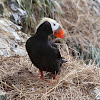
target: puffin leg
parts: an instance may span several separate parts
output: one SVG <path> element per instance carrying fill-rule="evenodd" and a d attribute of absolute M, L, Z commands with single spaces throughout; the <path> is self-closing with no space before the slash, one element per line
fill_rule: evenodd
<path fill-rule="evenodd" d="M 41 75 L 40 78 L 43 78 L 43 71 L 39 69 Z"/>
<path fill-rule="evenodd" d="M 55 81 L 57 78 L 57 74 L 55 74 L 54 79 Z"/>

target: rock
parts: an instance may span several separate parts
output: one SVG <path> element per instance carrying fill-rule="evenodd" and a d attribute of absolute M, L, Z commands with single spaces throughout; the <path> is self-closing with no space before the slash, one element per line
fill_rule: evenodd
<path fill-rule="evenodd" d="M 13 12 L 11 16 L 10 15 L 10 20 L 13 22 L 18 25 L 22 23 L 22 19 L 23 21 L 27 16 L 26 10 L 25 12 L 23 9 L 20 8 L 20 7 L 16 1 L 17 0 L 7 0 L 7 4 Z"/>
<path fill-rule="evenodd" d="M 6 92 L 2 92 L 0 89 L 0 100 L 7 100 L 7 97 Z"/>
<path fill-rule="evenodd" d="M 0 2 L 0 17 L 4 16 L 3 15 L 4 9 L 3 3 Z"/>
<path fill-rule="evenodd" d="M 12 9 L 10 10 L 17 11 L 17 9 L 19 6 L 16 1 L 17 0 L 7 0 L 7 2 L 8 6 Z"/>
<path fill-rule="evenodd" d="M 24 47 L 26 41 L 28 38 L 28 36 L 24 33 L 20 31 L 21 29 L 21 27 L 16 25 L 12 22 L 3 18 L 1 18 L 0 21 L 0 55 L 3 56 L 7 57 L 12 56 L 25 56 L 27 54 L 25 49 L 25 45 Z"/>

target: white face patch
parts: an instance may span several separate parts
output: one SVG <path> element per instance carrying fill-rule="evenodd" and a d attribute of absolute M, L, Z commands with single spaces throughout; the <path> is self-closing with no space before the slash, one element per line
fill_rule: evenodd
<path fill-rule="evenodd" d="M 59 24 L 56 22 L 49 22 L 51 25 L 51 27 L 54 35 L 54 31 L 58 29 L 59 28 Z"/>
<path fill-rule="evenodd" d="M 42 19 L 38 25 L 37 26 L 37 30 L 39 26 L 46 21 L 48 21 L 51 25 L 51 27 L 54 35 L 54 31 L 58 29 L 60 25 L 58 24 L 60 23 L 58 23 L 54 20 L 50 18 L 45 17 L 43 18 Z"/>

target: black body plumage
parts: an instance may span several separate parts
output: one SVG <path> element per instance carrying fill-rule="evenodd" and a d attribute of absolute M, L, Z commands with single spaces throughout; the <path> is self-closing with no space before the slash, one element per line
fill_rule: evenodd
<path fill-rule="evenodd" d="M 45 22 L 38 27 L 40 28 L 38 28 L 36 33 L 31 37 L 27 40 L 26 45 L 26 49 L 28 53 L 30 59 L 35 66 L 41 70 L 51 72 L 54 74 L 57 74 L 61 66 L 64 61 L 61 56 L 59 49 L 58 49 L 56 44 L 48 39 L 48 36 L 53 33 L 52 30 L 50 23 L 47 21 Z"/>

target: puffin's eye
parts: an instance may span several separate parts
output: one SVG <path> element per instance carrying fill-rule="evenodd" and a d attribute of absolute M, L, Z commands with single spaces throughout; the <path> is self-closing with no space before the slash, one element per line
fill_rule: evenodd
<path fill-rule="evenodd" d="M 55 27 L 55 24 L 54 25 Z"/>

